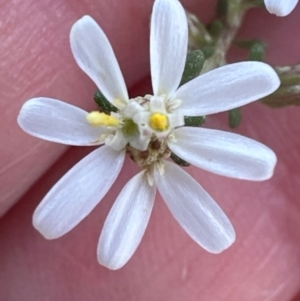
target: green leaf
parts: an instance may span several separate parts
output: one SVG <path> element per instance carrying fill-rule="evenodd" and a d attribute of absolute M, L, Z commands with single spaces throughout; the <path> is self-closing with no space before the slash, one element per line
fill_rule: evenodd
<path fill-rule="evenodd" d="M 246 49 L 249 50 L 249 60 L 254 61 L 264 61 L 266 53 L 267 45 L 266 43 L 260 40 L 256 39 L 251 39 L 253 40 L 244 40 L 236 41 L 236 44 L 241 47 Z"/>
<path fill-rule="evenodd" d="M 100 108 L 100 111 L 106 113 L 106 114 L 110 114 L 112 112 L 117 112 L 118 110 L 115 106 L 110 103 L 99 90 L 97 91 L 96 91 L 94 95 L 94 99 L 97 104 Z"/>
<path fill-rule="evenodd" d="M 186 126 L 198 127 L 204 124 L 206 120 L 206 117 L 204 116 L 186 116 L 184 117 L 185 125 Z"/>
<path fill-rule="evenodd" d="M 228 121 L 229 125 L 231 128 L 235 128 L 239 126 L 242 120 L 242 114 L 240 108 L 236 108 L 231 110 L 228 112 Z"/>
<path fill-rule="evenodd" d="M 219 18 L 226 17 L 228 9 L 228 0 L 220 0 L 218 1 L 217 10 L 217 15 Z"/>
<path fill-rule="evenodd" d="M 177 164 L 181 166 L 188 166 L 191 164 L 187 162 L 182 159 L 173 153 L 171 153 L 171 156 L 170 156 L 173 161 Z"/>
<path fill-rule="evenodd" d="M 212 23 L 211 22 L 208 26 L 209 33 L 215 38 L 218 38 L 222 32 L 224 28 L 224 25 L 222 21 L 217 19 L 218 20 L 214 20 Z"/>
<path fill-rule="evenodd" d="M 266 45 L 262 42 L 258 42 L 254 44 L 250 47 L 249 54 L 249 60 L 252 61 L 264 61 L 266 53 Z"/>
<path fill-rule="evenodd" d="M 182 85 L 193 79 L 199 75 L 203 67 L 203 66 L 205 59 L 204 55 L 201 50 L 196 50 L 188 53 L 185 67 L 181 81 L 180 85 Z"/>
<path fill-rule="evenodd" d="M 212 56 L 215 52 L 215 46 L 211 45 L 207 45 L 203 47 L 202 46 L 201 50 L 205 58 L 206 59 L 207 59 Z"/>

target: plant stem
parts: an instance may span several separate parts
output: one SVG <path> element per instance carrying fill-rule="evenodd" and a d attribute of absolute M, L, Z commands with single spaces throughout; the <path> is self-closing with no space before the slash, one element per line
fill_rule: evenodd
<path fill-rule="evenodd" d="M 215 47 L 215 51 L 213 55 L 207 60 L 203 69 L 203 73 L 224 65 L 226 64 L 226 56 L 228 51 L 232 44 L 241 25 L 242 24 L 247 7 L 244 5 L 243 0 L 228 0 L 227 7 L 227 13 L 225 17 L 224 23 L 224 27 L 216 42 Z"/>

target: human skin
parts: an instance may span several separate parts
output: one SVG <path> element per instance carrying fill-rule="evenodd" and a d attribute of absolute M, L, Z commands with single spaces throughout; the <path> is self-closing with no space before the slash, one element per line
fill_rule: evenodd
<path fill-rule="evenodd" d="M 31 137 L 20 130 L 15 121 L 21 106 L 27 99 L 37 96 L 47 96 L 63 100 L 88 110 L 94 109 L 92 97 L 95 87 L 89 78 L 77 67 L 70 50 L 68 38 L 71 25 L 84 14 L 89 14 L 100 24 L 111 42 L 132 95 L 152 93 L 146 77 L 149 73 L 149 22 L 153 0 L 76 1 L 72 0 L 48 1 L 20 0 L 10 1 L 0 0 L 0 91 L 1 95 L 0 144 L 1 165 L 0 170 L 1 199 L 0 210 L 3 214 L 14 203 L 18 202 L 0 221 L 0 300 L 15 301 L 38 301 L 43 300 L 72 301 L 148 300 L 229 301 L 282 301 L 299 300 L 297 294 L 300 290 L 300 198 L 300 166 L 299 113 L 297 107 L 272 110 L 258 103 L 246 106 L 243 110 L 244 121 L 237 132 L 266 144 L 276 152 L 279 160 L 272 180 L 259 183 L 234 180 L 215 175 L 192 167 L 186 169 L 217 201 L 230 218 L 237 232 L 237 240 L 231 248 L 219 255 L 209 254 L 191 240 L 174 219 L 158 195 L 147 231 L 137 252 L 125 267 L 117 271 L 111 271 L 97 264 L 96 248 L 102 225 L 114 200 L 123 186 L 140 169 L 128 158 L 119 178 L 111 190 L 90 215 L 68 234 L 54 241 L 47 241 L 33 228 L 31 220 L 34 209 L 46 193 L 64 173 L 89 152 L 91 148 L 70 148 Z M 299 25 L 300 7 L 286 18 L 278 18 L 260 10 L 250 12 L 240 33 L 244 37 L 262 37 L 269 43 L 268 62 L 281 65 L 299 62 L 300 52 Z M 197 12 L 205 23 L 212 19 L 216 1 L 181 1 L 190 11 Z M 207 127 L 226 129 L 226 116 L 221 114 L 208 120 Z M 235 60 L 240 60 L 242 53 L 233 52 L 230 57 Z"/>

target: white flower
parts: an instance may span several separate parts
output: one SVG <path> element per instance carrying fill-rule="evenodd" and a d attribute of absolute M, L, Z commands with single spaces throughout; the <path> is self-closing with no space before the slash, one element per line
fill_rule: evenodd
<path fill-rule="evenodd" d="M 278 16 L 285 16 L 291 13 L 292 11 L 296 6 L 298 2 L 298 0 L 264 0 L 265 4 L 266 7 L 269 12 Z"/>
<path fill-rule="evenodd" d="M 166 157 L 168 149 L 192 164 L 212 172 L 234 178 L 258 181 L 267 179 L 272 176 L 277 156 L 267 147 L 255 141 L 239 135 L 211 129 L 185 127 L 175 128 L 183 124 L 183 116 L 201 116 L 224 111 L 247 104 L 271 93 L 279 87 L 279 79 L 274 70 L 264 63 L 252 62 L 239 63 L 225 66 L 198 77 L 178 89 L 186 60 L 188 28 L 184 10 L 177 0 L 155 0 L 151 22 L 150 52 L 151 56 L 151 73 L 154 96 L 146 96 L 150 101 L 148 110 L 135 115 L 134 120 L 139 123 L 140 131 L 145 136 L 155 134 L 166 151 Z M 140 160 L 140 164 L 145 170 L 135 176 L 126 184 L 114 204 L 105 222 L 99 241 L 97 254 L 100 263 L 111 269 L 121 268 L 130 258 L 138 246 L 146 229 L 153 205 L 157 188 L 175 218 L 183 228 L 195 241 L 209 252 L 220 253 L 231 245 L 235 239 L 235 232 L 228 218 L 207 192 L 189 175 L 178 166 L 165 160 L 165 155 L 148 146 L 149 155 L 146 161 Z"/>
<path fill-rule="evenodd" d="M 105 144 L 106 145 L 94 151 L 72 168 L 49 192 L 38 206 L 33 217 L 33 224 L 46 238 L 53 239 L 61 236 L 75 227 L 81 220 L 87 216 L 106 194 L 115 181 L 124 163 L 127 142 L 136 149 L 145 150 L 149 142 L 148 138 L 144 139 L 138 133 L 138 129 L 132 120 L 134 114 L 145 109 L 134 100 L 129 100 L 124 80 L 109 41 L 101 29 L 91 17 L 85 16 L 73 25 L 70 36 L 71 47 L 75 58 L 78 64 L 96 84 L 107 99 L 119 109 L 118 113 L 108 115 L 98 112 L 89 113 L 72 105 L 53 99 L 43 97 L 31 99 L 24 104 L 18 117 L 18 123 L 24 131 L 32 135 L 46 140 L 69 145 L 85 146 Z"/>
<path fill-rule="evenodd" d="M 272 68 L 262 63 L 249 62 L 230 65 L 214 70 L 191 81 L 178 89 L 186 60 L 188 32 L 186 15 L 178 0 L 155 0 L 151 22 L 150 52 L 153 95 L 142 98 L 149 106 L 138 105 L 140 98 L 129 100 L 124 81 L 112 49 L 104 33 L 90 17 L 85 16 L 74 24 L 71 33 L 71 45 L 74 56 L 81 69 L 87 73 L 108 100 L 118 108 L 118 113 L 109 115 L 98 113 L 88 113 L 71 105 L 48 98 L 37 98 L 30 100 L 23 106 L 18 119 L 19 124 L 26 132 L 43 139 L 71 145 L 92 145 L 106 143 L 102 147 L 94 151 L 72 168 L 51 190 L 36 209 L 33 219 L 34 226 L 48 239 L 56 238 L 70 231 L 97 205 L 113 184 L 123 166 L 125 155 L 125 146 L 130 143 L 128 150 L 143 170 L 127 183 L 116 200 L 106 220 L 100 238 L 97 251 L 99 262 L 112 269 L 118 269 L 126 263 L 138 247 L 147 226 L 153 206 L 157 188 L 174 216 L 185 230 L 197 243 L 210 252 L 218 253 L 229 247 L 235 239 L 235 232 L 228 218 L 207 192 L 189 175 L 176 165 L 165 160 L 170 155 L 170 150 L 192 164 L 216 173 L 241 179 L 262 180 L 271 176 L 277 158 L 271 150 L 259 143 L 238 135 L 208 129 L 183 127 L 185 115 L 192 116 L 206 115 L 228 110 L 246 104 L 271 93 L 279 87 L 279 80 Z M 138 135 L 133 120 L 139 123 Z"/>
<path fill-rule="evenodd" d="M 173 110 L 180 106 L 181 101 L 176 101 L 175 106 L 171 101 L 172 110 L 168 105 L 168 100 L 164 94 L 160 96 L 153 96 L 149 97 L 149 110 L 145 110 L 137 113 L 133 118 L 134 122 L 138 124 L 141 135 L 145 137 L 151 137 L 153 133 L 159 138 L 166 138 L 172 129 L 184 125 L 184 115 L 179 113 L 173 113 Z"/>
<path fill-rule="evenodd" d="M 154 167 L 153 174 L 155 185 L 150 186 L 148 182 L 148 175 L 143 171 L 138 174 L 127 183 L 116 200 L 105 222 L 100 238 L 97 251 L 98 257 L 98 261 L 103 265 L 113 270 L 118 269 L 125 265 L 137 248 L 143 236 L 148 223 L 154 202 L 157 188 L 174 217 L 182 227 L 198 244 L 211 253 L 220 253 L 231 245 L 235 239 L 235 232 L 228 218 L 208 193 L 187 173 L 173 163 L 166 161 L 162 161 L 164 173 L 162 176 L 159 167 Z"/>

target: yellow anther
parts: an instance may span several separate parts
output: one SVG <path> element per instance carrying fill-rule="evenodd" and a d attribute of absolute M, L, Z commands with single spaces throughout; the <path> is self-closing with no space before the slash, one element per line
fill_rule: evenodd
<path fill-rule="evenodd" d="M 109 126 L 114 127 L 119 125 L 120 124 L 120 120 L 117 118 L 113 116 L 103 113 L 101 113 L 97 111 L 93 111 L 87 115 L 87 121 L 91 124 L 96 127 L 99 126 Z"/>
<path fill-rule="evenodd" d="M 154 130 L 162 132 L 163 131 L 167 130 L 169 126 L 169 123 L 168 116 L 164 114 L 160 113 L 155 113 L 151 115 L 150 120 L 150 125 Z"/>

